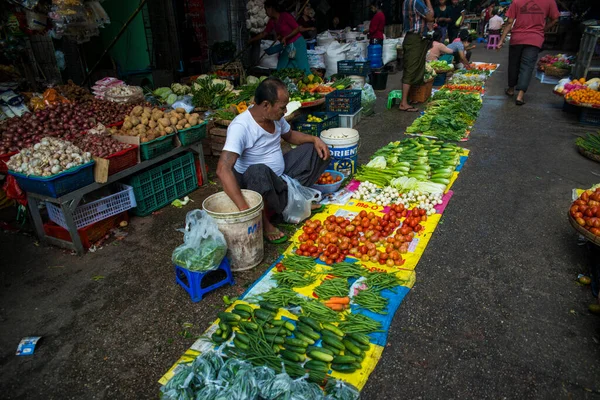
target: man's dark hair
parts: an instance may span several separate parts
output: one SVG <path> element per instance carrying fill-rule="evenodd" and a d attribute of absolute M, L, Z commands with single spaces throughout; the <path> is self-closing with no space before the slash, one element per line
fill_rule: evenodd
<path fill-rule="evenodd" d="M 460 31 L 458 36 L 461 42 L 462 41 L 469 41 L 470 37 L 468 30 L 464 29 Z"/>
<path fill-rule="evenodd" d="M 286 90 L 287 88 L 284 82 L 277 78 L 273 77 L 269 77 L 259 84 L 255 92 L 255 97 L 254 97 L 256 105 L 262 104 L 262 102 L 267 101 L 272 105 L 278 100 L 278 94 L 280 89 Z"/>
<path fill-rule="evenodd" d="M 434 41 L 441 42 L 442 37 L 442 33 L 441 29 L 437 28 L 435 29 L 434 29 L 432 38 L 433 40 Z"/>

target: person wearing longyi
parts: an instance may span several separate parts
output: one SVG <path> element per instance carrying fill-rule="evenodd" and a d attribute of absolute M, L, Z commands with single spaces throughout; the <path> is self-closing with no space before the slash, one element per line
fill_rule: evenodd
<path fill-rule="evenodd" d="M 289 94 L 285 84 L 277 78 L 269 78 L 260 83 L 255 93 L 255 105 L 236 117 L 228 127 L 227 138 L 217 165 L 217 175 L 221 181 L 225 192 L 241 211 L 249 208 L 240 189 L 247 189 L 257 192 L 262 196 L 264 204 L 263 217 L 263 232 L 268 242 L 279 243 L 286 241 L 287 237 L 270 222 L 271 214 L 282 214 L 287 204 L 288 194 L 287 184 L 280 176 L 284 174 L 295 179 L 304 186 L 310 186 L 315 183 L 330 163 L 330 150 L 320 138 L 292 130 L 284 117 L 289 99 Z M 297 147 L 284 155 L 281 149 L 281 139 Z"/>

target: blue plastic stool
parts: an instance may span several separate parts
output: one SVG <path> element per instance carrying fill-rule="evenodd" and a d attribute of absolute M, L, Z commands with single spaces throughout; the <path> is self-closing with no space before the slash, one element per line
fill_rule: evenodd
<path fill-rule="evenodd" d="M 199 302 L 204 296 L 204 295 L 218 288 L 227 284 L 235 285 L 230 266 L 229 260 L 225 257 L 217 269 L 206 272 L 194 272 L 176 265 L 175 266 L 176 282 L 186 290 L 190 294 L 192 302 Z M 224 271 L 226 275 L 224 279 L 208 287 L 202 288 L 202 280 L 207 276 L 216 273 L 220 270 Z"/>

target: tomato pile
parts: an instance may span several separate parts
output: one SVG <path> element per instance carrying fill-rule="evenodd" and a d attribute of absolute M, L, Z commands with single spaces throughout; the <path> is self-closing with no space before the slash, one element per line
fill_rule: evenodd
<path fill-rule="evenodd" d="M 586 229 L 596 236 L 600 236 L 600 188 L 596 188 L 594 191 L 590 190 L 584 191 L 581 195 L 572 205 L 570 209 L 570 215 L 575 219 L 578 224 Z"/>
<path fill-rule="evenodd" d="M 319 178 L 317 182 L 317 184 L 321 185 L 337 183 L 342 179 L 339 175 L 332 176 L 330 172 L 324 172 Z"/>
<path fill-rule="evenodd" d="M 455 90 L 473 92 L 483 92 L 483 87 L 480 85 L 476 85 L 470 84 L 472 85 L 462 84 L 448 84 L 443 87 L 449 90 Z"/>
<path fill-rule="evenodd" d="M 345 257 L 349 255 L 362 261 L 369 261 L 392 267 L 402 265 L 404 261 L 401 255 L 408 252 L 409 245 L 416 233 L 420 232 L 424 228 L 420 223 L 427 220 L 427 215 L 424 209 L 414 208 L 410 212 L 401 204 L 390 206 L 390 211 L 382 217 L 376 215 L 372 212 L 362 211 L 351 220 L 342 217 L 330 216 L 324 221 L 308 221 L 302 228 L 302 233 L 298 238 L 300 245 L 296 251 L 296 255 L 318 257 L 323 262 L 329 265 L 344 261 Z M 386 247 L 382 252 L 377 247 Z M 402 224 L 401 218 L 406 218 Z"/>

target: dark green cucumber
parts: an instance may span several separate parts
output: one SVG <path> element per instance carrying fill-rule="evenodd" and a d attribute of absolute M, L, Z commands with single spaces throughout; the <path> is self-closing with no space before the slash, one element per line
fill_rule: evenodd
<path fill-rule="evenodd" d="M 232 313 L 239 315 L 243 320 L 249 319 L 252 315 L 252 314 L 247 312 L 243 310 L 238 309 L 234 309 L 233 311 L 232 309 Z"/>
<path fill-rule="evenodd" d="M 271 312 L 264 310 L 260 309 L 256 309 L 255 311 L 254 309 L 254 316 L 258 319 L 266 321 L 272 320 L 274 318 L 274 314 Z"/>
<path fill-rule="evenodd" d="M 283 342 L 292 346 L 298 347 L 302 347 L 306 348 L 308 345 L 308 343 L 300 339 L 296 338 L 285 338 Z"/>
<path fill-rule="evenodd" d="M 211 335 L 211 339 L 218 344 L 220 344 L 226 341 L 227 340 L 223 338 L 215 332 Z"/>
<path fill-rule="evenodd" d="M 354 365 L 350 364 L 332 364 L 331 367 L 332 370 L 343 373 L 351 373 L 355 372 L 357 368 Z"/>
<path fill-rule="evenodd" d="M 297 331 L 298 331 L 302 334 L 307 336 L 313 339 L 314 340 L 318 340 L 320 337 L 320 335 L 309 327 L 305 325 L 300 325 L 297 327 Z"/>
<path fill-rule="evenodd" d="M 234 338 L 234 339 L 238 339 L 241 342 L 248 344 L 250 343 L 250 338 L 246 335 L 239 332 L 237 332 Z"/>
<path fill-rule="evenodd" d="M 351 364 L 357 362 L 357 360 L 355 357 L 346 355 L 344 356 L 336 356 L 332 361 L 332 363 L 339 364 Z"/>
<path fill-rule="evenodd" d="M 247 331 L 254 331 L 258 330 L 258 325 L 252 322 L 244 321 L 240 321 L 239 326 L 241 328 L 246 330 Z"/>
<path fill-rule="evenodd" d="M 358 355 L 360 355 L 362 351 L 360 348 L 353 344 L 350 340 L 346 339 L 342 340 L 342 342 L 343 345 L 346 349 L 347 350 L 353 354 Z"/>
<path fill-rule="evenodd" d="M 306 316 L 301 316 L 297 319 L 303 323 L 309 326 L 314 330 L 318 332 L 322 330 L 321 326 L 318 321 L 310 317 Z"/>
<path fill-rule="evenodd" d="M 280 327 L 276 327 L 265 329 L 264 330 L 264 334 L 267 335 L 273 335 L 286 336 L 287 334 L 286 329 L 282 326 Z"/>
<path fill-rule="evenodd" d="M 283 347 L 288 350 L 299 354 L 305 354 L 307 350 L 307 348 L 300 346 L 294 346 L 287 344 L 284 340 L 284 344 Z"/>
<path fill-rule="evenodd" d="M 370 346 L 369 345 L 365 345 L 354 340 L 348 336 L 344 339 L 349 341 L 353 344 L 359 348 L 364 351 L 368 351 L 370 348 Z"/>
<path fill-rule="evenodd" d="M 280 336 L 274 335 L 265 335 L 265 340 L 268 342 L 266 343 L 282 344 L 284 343 L 284 338 Z"/>
<path fill-rule="evenodd" d="M 219 312 L 218 315 L 219 319 L 224 322 L 229 323 L 234 322 L 238 322 L 242 319 L 239 315 L 227 312 Z"/>
<path fill-rule="evenodd" d="M 249 314 L 252 314 L 253 312 L 253 308 L 248 305 L 244 304 L 236 304 L 236 307 L 235 305 L 234 310 L 240 310 L 245 312 Z"/>
<path fill-rule="evenodd" d="M 348 333 L 347 336 L 357 342 L 364 345 L 370 345 L 370 339 L 368 335 L 361 333 Z"/>
<path fill-rule="evenodd" d="M 244 343 L 241 341 L 237 339 L 237 337 L 233 339 L 233 342 L 236 348 L 238 348 L 242 350 L 248 350 L 249 348 L 248 344 Z"/>
<path fill-rule="evenodd" d="M 330 346 L 325 343 L 323 343 L 322 346 L 322 348 L 328 350 L 334 354 L 332 355 L 339 355 L 341 352 L 341 350 L 336 348 L 332 346 Z"/>
<path fill-rule="evenodd" d="M 315 350 L 311 350 L 307 355 L 311 358 L 315 360 L 326 362 L 330 362 L 333 360 L 333 356 L 324 352 Z"/>
<path fill-rule="evenodd" d="M 315 344 L 315 340 L 299 332 L 295 331 L 294 334 L 294 335 L 296 338 L 304 341 L 311 345 L 313 345 Z"/>
<path fill-rule="evenodd" d="M 329 336 L 323 336 L 322 339 L 323 342 L 332 347 L 334 347 L 340 350 L 344 350 L 345 348 L 343 342 Z"/>
<path fill-rule="evenodd" d="M 328 363 L 320 361 L 314 360 L 309 360 L 304 364 L 304 368 L 309 370 L 316 371 L 321 371 L 325 372 L 329 371 L 329 367 Z"/>
<path fill-rule="evenodd" d="M 328 336 L 340 341 L 344 338 L 328 330 L 322 330 L 321 334 L 322 336 L 323 337 Z"/>
<path fill-rule="evenodd" d="M 264 301 L 259 301 L 260 308 L 271 312 L 277 313 L 279 311 L 279 307 L 271 303 Z"/>
<path fill-rule="evenodd" d="M 288 360 L 295 362 L 299 362 L 303 361 L 304 357 L 297 353 L 287 350 L 281 350 L 279 353 L 282 357 Z"/>
<path fill-rule="evenodd" d="M 331 355 L 335 355 L 333 351 L 327 348 L 315 346 L 309 346 L 306 351 L 310 351 L 314 350 L 318 351 L 322 351 Z"/>

